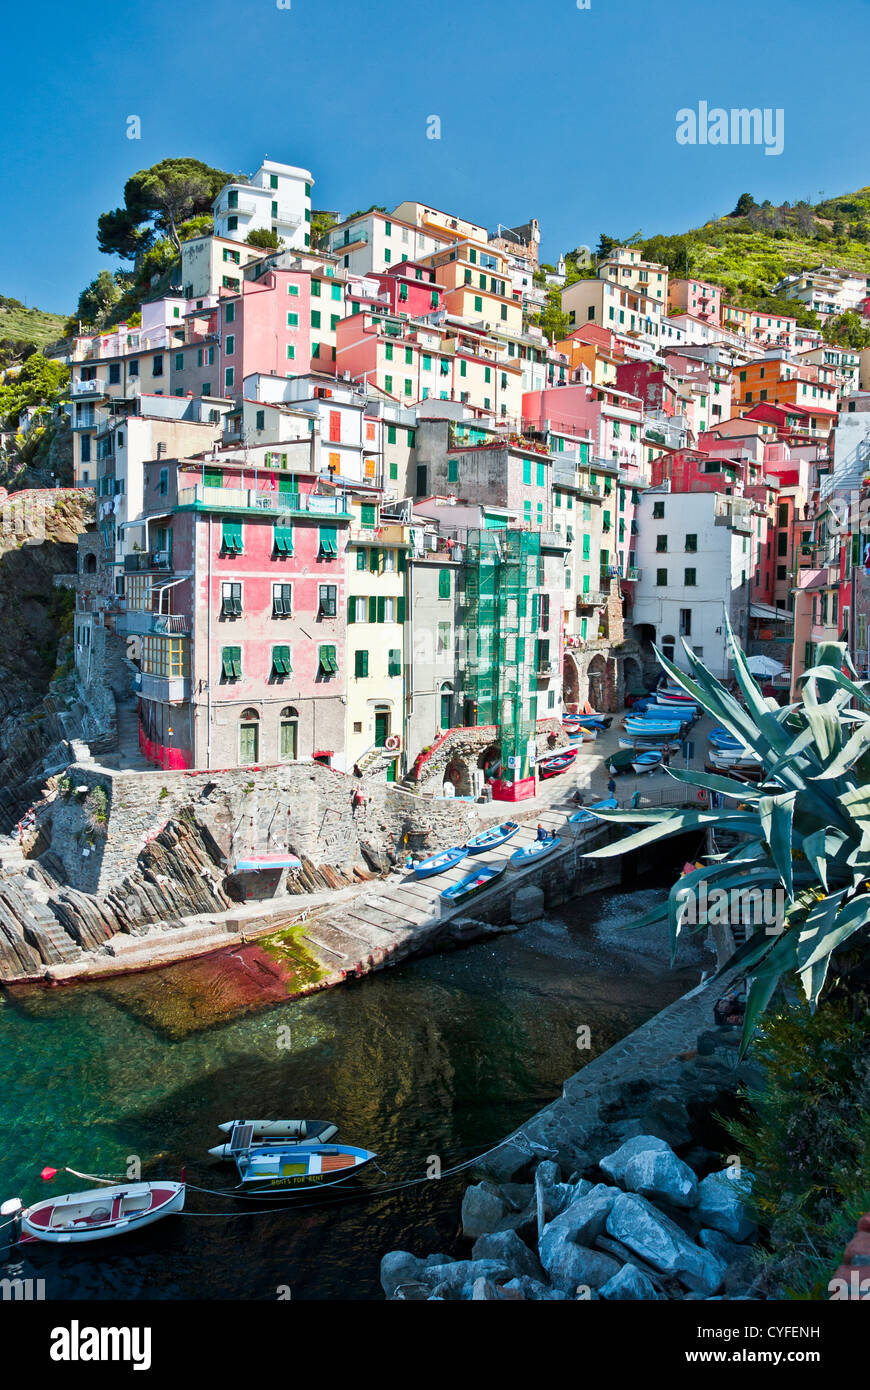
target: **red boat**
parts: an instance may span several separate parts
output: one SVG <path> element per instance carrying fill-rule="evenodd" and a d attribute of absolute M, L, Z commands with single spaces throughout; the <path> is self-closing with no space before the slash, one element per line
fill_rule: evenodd
<path fill-rule="evenodd" d="M 577 749 L 573 748 L 541 760 L 537 765 L 537 772 L 540 779 L 545 779 L 564 772 L 570 767 L 577 755 Z"/>

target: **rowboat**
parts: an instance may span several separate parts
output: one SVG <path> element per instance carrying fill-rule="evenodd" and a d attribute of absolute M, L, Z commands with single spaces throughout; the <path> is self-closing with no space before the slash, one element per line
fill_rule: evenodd
<path fill-rule="evenodd" d="M 500 863 L 484 864 L 452 886 L 444 890 L 440 895 L 441 899 L 454 903 L 463 902 L 489 886 L 506 869 L 507 860 Z"/>
<path fill-rule="evenodd" d="M 577 753 L 577 748 L 571 748 L 553 756 L 547 757 L 537 763 L 537 770 L 539 778 L 544 779 L 557 775 L 567 770 L 571 765 Z"/>
<path fill-rule="evenodd" d="M 281 1147 L 277 1145 L 246 1150 L 235 1156 L 240 1179 L 239 1191 L 281 1195 L 288 1192 L 332 1185 L 346 1181 L 375 1159 L 375 1153 L 354 1146 L 313 1144 Z"/>
<path fill-rule="evenodd" d="M 629 770 L 635 753 L 633 748 L 631 749 L 623 749 L 610 755 L 608 767 L 611 774 L 615 774 Z"/>
<path fill-rule="evenodd" d="M 185 1186 L 184 1182 L 156 1181 L 130 1183 L 52 1197 L 20 1211 L 21 1242 L 40 1241 L 55 1243 L 78 1243 L 103 1239 L 128 1233 L 153 1223 L 172 1213 L 182 1211 L 185 1199 Z"/>
<path fill-rule="evenodd" d="M 414 865 L 414 874 L 420 880 L 439 873 L 451 867 L 462 860 L 467 852 L 465 847 L 454 847 L 438 853 Z"/>
<path fill-rule="evenodd" d="M 648 751 L 661 751 L 666 749 L 675 752 L 682 746 L 680 738 L 671 735 L 667 736 L 641 738 L 637 736 L 626 735 L 620 737 L 618 741 L 621 749 L 631 750 L 635 752 Z"/>
<path fill-rule="evenodd" d="M 519 823 L 511 821 L 507 821 L 478 834 L 467 841 L 464 849 L 467 854 L 476 854 L 498 846 L 504 843 L 515 835 L 519 829 Z"/>
<path fill-rule="evenodd" d="M 660 764 L 662 760 L 662 752 L 650 750 L 638 754 L 633 761 L 632 764 L 635 773 L 640 774 L 651 771 Z"/>
<path fill-rule="evenodd" d="M 644 710 L 642 717 L 651 718 L 677 720 L 683 723 L 688 723 L 697 718 L 698 711 L 696 706 L 678 705 L 668 705 L 653 703 Z"/>
<path fill-rule="evenodd" d="M 746 745 L 729 735 L 724 733 L 719 734 L 714 732 L 708 736 L 708 741 L 711 747 L 719 751 L 728 752 L 746 752 Z"/>
<path fill-rule="evenodd" d="M 510 855 L 510 862 L 516 868 L 524 867 L 528 863 L 536 860 L 548 854 L 562 842 L 557 835 L 541 841 L 536 840 L 530 844 L 517 849 Z"/>
<path fill-rule="evenodd" d="M 587 715 L 578 716 L 576 721 L 582 728 L 591 727 L 597 728 L 600 732 L 609 728 L 612 722 L 612 716 Z"/>
<path fill-rule="evenodd" d="M 624 727 L 627 734 L 637 738 L 663 739 L 676 737 L 682 733 L 680 724 L 672 724 L 661 721 L 635 721 L 627 720 Z"/>
<path fill-rule="evenodd" d="M 618 809 L 618 802 L 616 798 L 607 798 L 575 812 L 568 819 L 568 824 L 572 826 L 580 826 L 592 823 L 597 819 L 592 813 L 597 810 Z"/>
<path fill-rule="evenodd" d="M 325 1144 L 337 1134 L 338 1128 L 334 1123 L 314 1120 L 235 1120 L 218 1125 L 219 1129 L 230 1136 L 228 1141 L 208 1150 L 210 1155 L 223 1159 L 235 1158 L 238 1153 L 250 1148 L 277 1145 L 283 1146 L 318 1143 Z"/>

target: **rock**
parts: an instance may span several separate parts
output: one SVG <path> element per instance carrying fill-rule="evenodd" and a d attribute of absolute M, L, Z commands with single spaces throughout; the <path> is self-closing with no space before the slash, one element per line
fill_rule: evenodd
<path fill-rule="evenodd" d="M 541 889 L 532 885 L 528 885 L 519 889 L 514 896 L 511 907 L 511 913 L 512 921 L 518 924 L 525 924 L 539 919 L 544 915 L 545 905 L 545 895 Z"/>
<path fill-rule="evenodd" d="M 494 1284 L 484 1277 L 480 1277 L 473 1282 L 471 1296 L 472 1301 L 489 1300 L 489 1301 L 498 1300 L 499 1294 Z"/>
<path fill-rule="evenodd" d="M 525 1299 L 530 1301 L 565 1300 L 570 1296 L 561 1290 L 551 1289 L 547 1285 L 526 1276 L 520 1276 L 503 1285 L 501 1290 L 505 1294 L 514 1294 L 518 1293 Z"/>
<path fill-rule="evenodd" d="M 434 1293 L 446 1298 L 461 1298 L 465 1285 L 473 1285 L 476 1280 L 484 1278 L 494 1283 L 509 1281 L 513 1276 L 513 1272 L 504 1264 L 493 1259 L 456 1261 L 448 1264 L 430 1266 L 421 1272 L 421 1281 L 428 1285 Z"/>
<path fill-rule="evenodd" d="M 604 1285 L 600 1287 L 599 1291 L 602 1298 L 612 1300 L 660 1300 L 664 1297 L 656 1288 L 650 1279 L 635 1264 L 627 1263 Z"/>
<path fill-rule="evenodd" d="M 599 1159 L 599 1166 L 603 1172 L 616 1182 L 622 1182 L 629 1163 L 636 1155 L 647 1152 L 674 1153 L 667 1143 L 653 1135 L 646 1134 L 630 1138 L 614 1152 Z"/>
<path fill-rule="evenodd" d="M 591 1245 L 596 1237 L 604 1231 L 609 1213 L 617 1194 L 615 1190 L 605 1184 L 599 1184 L 580 1196 L 548 1224 L 542 1233 L 539 1245 L 541 1262 L 544 1269 L 551 1274 L 553 1264 L 561 1259 L 565 1245 Z"/>
<path fill-rule="evenodd" d="M 648 1127 L 647 1132 L 656 1135 L 674 1147 L 689 1143 L 693 1137 L 689 1114 L 685 1104 L 679 1098 L 666 1094 L 651 1098 L 641 1117 Z"/>
<path fill-rule="evenodd" d="M 381 1285 L 388 1300 L 393 1298 L 399 1285 L 421 1282 L 420 1276 L 426 1267 L 426 1261 L 408 1252 L 399 1250 L 389 1252 L 382 1257 L 380 1268 Z"/>
<path fill-rule="evenodd" d="M 748 1239 L 757 1228 L 746 1209 L 745 1200 L 750 1178 L 745 1174 L 740 1178 L 730 1177 L 726 1168 L 703 1179 L 699 1185 L 699 1201 L 694 1213 L 705 1226 L 711 1227 L 738 1242 Z"/>
<path fill-rule="evenodd" d="M 472 1260 L 490 1259 L 506 1265 L 514 1275 L 526 1275 L 537 1280 L 543 1280 L 543 1272 L 536 1256 L 513 1230 L 479 1236 L 472 1249 Z"/>
<path fill-rule="evenodd" d="M 500 1191 L 514 1209 L 518 1211 L 525 1210 L 534 1200 L 534 1185 L 530 1183 L 519 1183 L 507 1182 L 499 1185 Z"/>
<path fill-rule="evenodd" d="M 725 1265 L 711 1253 L 691 1241 L 675 1222 L 661 1213 L 643 1197 L 632 1193 L 618 1193 L 607 1220 L 607 1233 L 627 1246 L 662 1274 L 676 1277 L 685 1289 L 707 1295 L 715 1293 L 721 1284 L 725 1273 Z"/>
<path fill-rule="evenodd" d="M 548 1271 L 552 1286 L 571 1294 L 576 1294 L 578 1287 L 582 1286 L 595 1291 L 615 1276 L 621 1267 L 617 1260 L 604 1253 L 565 1241 L 562 1243 L 552 1257 Z"/>
<path fill-rule="evenodd" d="M 654 1200 L 661 1198 L 674 1205 L 683 1208 L 695 1207 L 699 1199 L 699 1184 L 694 1172 L 668 1149 L 659 1151 L 649 1150 L 635 1154 L 624 1168 L 622 1180 L 626 1188 Z"/>
<path fill-rule="evenodd" d="M 544 1220 L 550 1221 L 580 1196 L 591 1190 L 592 1184 L 582 1179 L 566 1182 L 561 1181 L 561 1171 L 558 1164 L 552 1161 L 545 1161 L 536 1168 L 536 1189 L 539 1183 L 543 1189 Z M 537 1210 L 536 1194 L 535 1205 Z"/>
<path fill-rule="evenodd" d="M 467 1239 L 474 1240 L 481 1235 L 494 1231 L 508 1211 L 508 1202 L 496 1186 L 490 1182 L 484 1181 L 476 1185 L 469 1186 L 464 1193 L 461 1210 L 462 1232 Z"/>
<path fill-rule="evenodd" d="M 611 1255 L 623 1264 L 632 1264 L 648 1277 L 658 1289 L 665 1283 L 661 1273 L 641 1259 L 637 1253 L 621 1242 L 606 1235 L 596 1237 L 593 1247 Z"/>
<path fill-rule="evenodd" d="M 698 1241 L 702 1246 L 727 1265 L 732 1263 L 740 1254 L 741 1247 L 714 1229 L 704 1228 L 698 1232 Z"/>

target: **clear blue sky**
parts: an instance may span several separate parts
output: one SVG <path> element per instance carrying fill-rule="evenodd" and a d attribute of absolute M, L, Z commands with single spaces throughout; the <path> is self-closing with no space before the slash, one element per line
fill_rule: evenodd
<path fill-rule="evenodd" d="M 578 11 L 575 0 L 445 0 L 433 5 L 385 0 L 295 0 L 284 11 L 272 0 L 152 0 L 94 7 L 44 0 L 37 6 L 6 7 L 0 109 L 6 210 L 0 225 L 0 292 L 57 312 L 72 312 L 80 289 L 113 260 L 98 253 L 95 237 L 97 214 L 120 204 L 127 176 L 169 155 L 191 155 L 224 169 L 252 173 L 264 155 L 309 168 L 315 176 L 314 206 L 342 210 L 417 198 L 493 227 L 539 217 L 546 261 L 605 232 L 621 237 L 681 230 L 732 209 L 741 191 L 777 202 L 838 194 L 870 183 L 865 87 L 860 76 L 870 37 L 870 0 L 718 0 L 591 0 L 590 11 Z M 781 157 L 765 157 L 762 147 L 681 147 L 675 142 L 676 111 L 703 100 L 711 105 L 785 108 L 785 148 Z M 426 140 L 426 117 L 436 113 L 442 120 L 442 140 Z M 126 139 L 126 117 L 141 116 L 142 140 Z"/>

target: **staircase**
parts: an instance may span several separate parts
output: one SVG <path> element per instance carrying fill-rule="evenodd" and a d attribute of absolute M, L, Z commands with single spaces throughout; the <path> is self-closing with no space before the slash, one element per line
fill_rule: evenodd
<path fill-rule="evenodd" d="M 373 745 L 357 760 L 355 764 L 363 776 L 376 774 L 384 770 L 387 764 L 396 760 L 400 754 L 398 749 L 391 750 L 379 745 Z"/>

